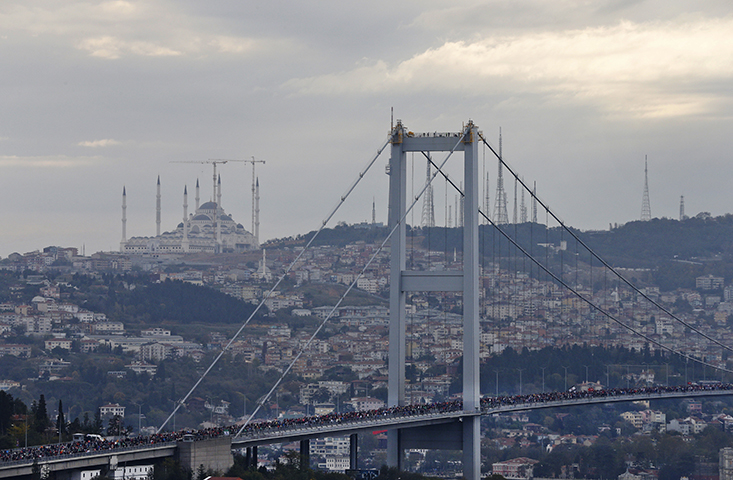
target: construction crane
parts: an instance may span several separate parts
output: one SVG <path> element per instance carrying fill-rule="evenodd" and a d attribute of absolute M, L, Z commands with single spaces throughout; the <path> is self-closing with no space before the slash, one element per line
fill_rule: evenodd
<path fill-rule="evenodd" d="M 251 187 L 252 197 L 252 234 L 254 235 L 257 245 L 259 245 L 259 215 L 258 200 L 257 196 L 255 166 L 258 163 L 266 164 L 265 160 L 256 160 L 254 156 L 250 159 L 210 159 L 203 161 L 174 161 L 170 163 L 188 163 L 211 164 L 213 165 L 213 183 L 214 201 L 216 201 L 216 182 L 217 184 L 216 167 L 217 164 L 225 164 L 230 162 L 245 163 L 252 163 L 252 183 Z"/>
<path fill-rule="evenodd" d="M 251 163 L 252 167 L 252 182 L 251 186 L 252 200 L 252 229 L 251 231 L 255 238 L 255 241 L 259 247 L 259 209 L 258 205 L 259 201 L 256 185 L 256 180 L 255 165 L 258 163 L 266 164 L 265 160 L 256 160 L 254 156 L 250 159 L 237 160 L 221 159 L 209 159 L 209 162 L 216 162 L 220 163 L 233 162 Z"/>
<path fill-rule="evenodd" d="M 246 162 L 249 160 L 237 160 L 215 159 L 207 159 L 209 160 L 195 161 L 171 161 L 170 163 L 210 164 L 214 165 L 213 166 L 213 178 L 212 201 L 217 202 L 217 179 L 216 168 L 217 164 L 225 164 L 229 162 Z"/>

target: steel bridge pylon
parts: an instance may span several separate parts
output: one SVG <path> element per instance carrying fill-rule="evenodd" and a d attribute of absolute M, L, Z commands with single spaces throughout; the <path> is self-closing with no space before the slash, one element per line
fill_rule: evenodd
<path fill-rule="evenodd" d="M 463 405 L 466 412 L 478 412 L 480 408 L 479 355 L 479 245 L 478 237 L 479 221 L 479 157 L 478 153 L 479 131 L 471 121 L 458 133 L 441 133 L 413 134 L 398 120 L 391 132 L 391 155 L 388 166 L 389 180 L 389 229 L 397 228 L 391 238 L 388 406 L 405 405 L 406 317 L 406 293 L 440 291 L 463 292 Z M 463 271 L 406 271 L 407 152 L 431 152 L 435 151 L 449 152 L 462 151 L 464 156 L 465 205 L 463 223 Z M 463 417 L 463 421 L 442 432 L 432 430 L 419 433 L 418 429 L 392 430 L 388 431 L 388 465 L 401 468 L 403 448 L 442 448 L 463 450 L 463 475 L 468 480 L 480 480 L 480 415 Z"/>

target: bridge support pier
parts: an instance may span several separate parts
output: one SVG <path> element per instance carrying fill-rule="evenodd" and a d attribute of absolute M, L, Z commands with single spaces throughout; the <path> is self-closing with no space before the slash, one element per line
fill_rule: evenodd
<path fill-rule="evenodd" d="M 257 470 L 257 446 L 252 447 L 246 447 L 245 452 L 245 465 L 246 469 L 251 470 Z"/>
<path fill-rule="evenodd" d="M 401 438 L 402 431 L 399 429 L 394 429 L 387 432 L 387 438 L 388 442 L 387 447 L 387 465 L 390 467 L 394 467 L 401 471 L 403 466 L 403 450 Z"/>
<path fill-rule="evenodd" d="M 358 470 L 358 434 L 350 434 L 350 470 Z"/>
<path fill-rule="evenodd" d="M 213 438 L 191 442 L 179 442 L 177 449 L 177 457 L 182 467 L 189 471 L 195 471 L 202 464 L 204 468 L 220 472 L 225 472 L 232 467 L 234 463 L 231 451 L 232 437 L 228 436 Z"/>
<path fill-rule="evenodd" d="M 310 457 L 309 440 L 300 440 L 300 468 L 305 469 L 310 467 Z"/>
<path fill-rule="evenodd" d="M 481 458 L 480 445 L 480 416 L 464 417 L 463 422 L 463 456 L 462 460 L 463 466 L 463 476 L 468 479 L 480 479 Z"/>

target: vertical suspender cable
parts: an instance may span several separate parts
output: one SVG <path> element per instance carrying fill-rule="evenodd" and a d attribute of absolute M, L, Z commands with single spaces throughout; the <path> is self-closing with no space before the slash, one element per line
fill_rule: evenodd
<path fill-rule="evenodd" d="M 333 315 L 348 294 L 354 287 L 402 223 L 406 220 L 407 216 L 412 210 L 418 199 L 432 182 L 439 172 L 435 172 L 410 205 L 390 231 L 387 236 L 365 264 L 359 275 L 357 275 L 323 321 L 319 325 L 309 339 L 303 346 L 266 395 L 261 400 L 253 412 L 244 423 L 235 436 L 239 436 L 244 429 L 259 411 L 263 404 L 268 400 L 303 354 L 310 346 L 314 339 Z M 442 168 L 458 147 L 462 142 L 466 132 L 463 132 L 458 141 L 450 151 L 438 169 Z M 342 197 L 342 201 L 346 198 Z"/>
<path fill-rule="evenodd" d="M 323 221 L 321 225 L 303 249 L 290 264 L 274 285 L 263 298 L 252 313 L 240 327 L 232 338 L 216 357 L 188 392 L 181 400 L 177 402 L 173 411 L 166 419 L 156 431 L 156 434 L 160 432 L 175 414 L 181 406 L 195 390 L 237 338 L 255 315 L 261 308 L 300 259 L 309 248 L 320 233 L 360 182 L 373 165 L 389 143 L 391 139 L 388 139 L 377 151 L 376 155 L 368 162 L 365 168 L 361 170 L 358 176 L 342 196 L 337 204 Z"/>

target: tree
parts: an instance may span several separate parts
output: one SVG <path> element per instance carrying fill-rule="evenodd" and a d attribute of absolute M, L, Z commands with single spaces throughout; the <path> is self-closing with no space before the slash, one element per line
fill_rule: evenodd
<path fill-rule="evenodd" d="M 98 408 L 95 414 L 95 415 L 93 423 L 91 424 L 91 428 L 93 433 L 99 433 L 102 431 L 103 425 L 103 420 L 102 420 L 100 412 Z"/>
<path fill-rule="evenodd" d="M 127 427 L 123 425 L 123 421 L 122 417 L 118 415 L 114 415 L 114 416 L 110 418 L 108 422 L 108 426 L 106 430 L 106 435 L 111 436 L 127 436 L 131 431 L 131 427 Z"/>
<path fill-rule="evenodd" d="M 43 433 L 46 429 L 50 422 L 48 416 L 45 398 L 45 396 L 41 393 L 35 412 L 35 428 L 38 433 Z"/>
<path fill-rule="evenodd" d="M 65 417 L 64 418 L 62 401 L 63 400 L 59 399 L 58 412 L 56 427 L 60 435 L 67 433 Z"/>

